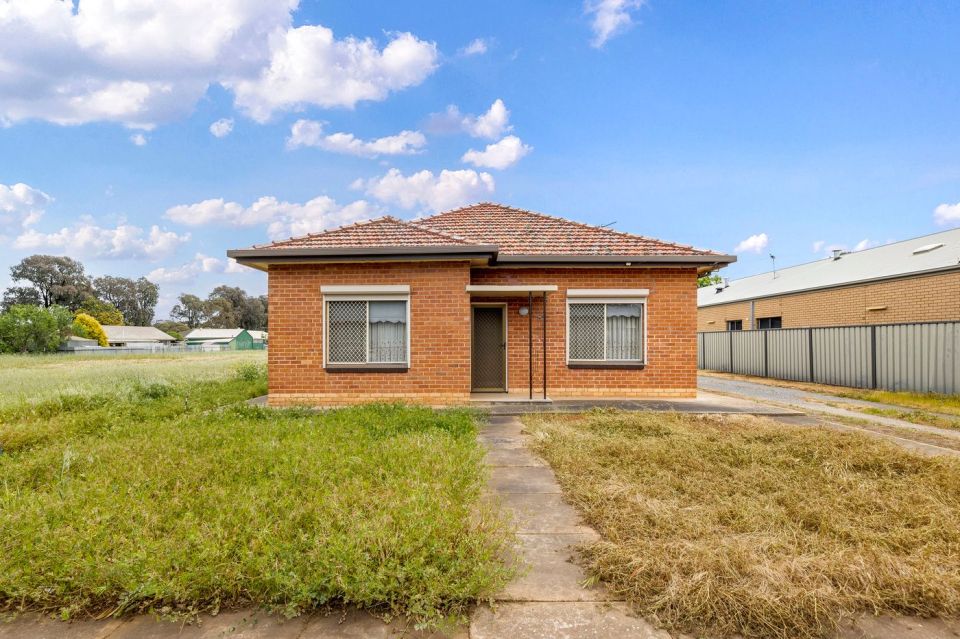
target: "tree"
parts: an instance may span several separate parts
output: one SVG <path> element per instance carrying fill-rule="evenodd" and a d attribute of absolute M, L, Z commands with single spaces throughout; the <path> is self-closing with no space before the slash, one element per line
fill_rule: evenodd
<path fill-rule="evenodd" d="M 159 297 L 159 288 L 157 284 L 151 282 L 144 277 L 139 277 L 135 283 L 135 310 L 131 317 L 131 324 L 142 326 L 146 326 L 150 325 L 154 318 L 155 310 Z"/>
<path fill-rule="evenodd" d="M 107 336 L 98 320 L 92 316 L 85 313 L 78 313 L 75 318 L 72 327 L 74 335 L 90 339 L 96 339 L 101 348 L 109 345 Z"/>
<path fill-rule="evenodd" d="M 124 324 L 124 318 L 121 312 L 113 305 L 98 299 L 92 295 L 87 297 L 80 306 L 79 311 L 87 314 L 93 317 L 102 325 L 106 325 L 115 326 Z"/>
<path fill-rule="evenodd" d="M 6 289 L 3 296 L 2 307 L 5 311 L 15 305 L 29 305 L 40 306 L 42 302 L 39 294 L 37 290 L 31 287 L 26 287 L 17 286 Z"/>
<path fill-rule="evenodd" d="M 719 284 L 722 282 L 722 277 L 718 274 L 708 274 L 698 278 L 698 288 L 706 287 Z"/>
<path fill-rule="evenodd" d="M 241 328 L 262 330 L 266 328 L 267 318 L 266 296 L 256 297 L 251 297 L 241 288 L 222 285 L 213 289 L 208 298 L 208 323 L 212 326 L 224 328 Z"/>
<path fill-rule="evenodd" d="M 97 277 L 93 282 L 93 286 L 98 298 L 114 306 L 122 313 L 125 324 L 143 326 L 149 325 L 153 320 L 155 309 L 159 296 L 159 286 L 142 277 L 136 280 L 130 278 L 110 276 Z"/>
<path fill-rule="evenodd" d="M 196 328 L 206 321 L 207 317 L 207 304 L 196 295 L 186 293 L 179 295 L 178 302 L 172 309 L 170 315 L 173 320 L 178 320 L 187 325 L 188 328 Z"/>
<path fill-rule="evenodd" d="M 0 315 L 0 351 L 12 353 L 54 352 L 63 340 L 63 331 L 61 323 L 65 317 L 69 319 L 70 315 L 68 310 L 57 307 L 45 308 L 34 305 L 15 305 Z"/>
<path fill-rule="evenodd" d="M 62 305 L 72 310 L 76 310 L 87 295 L 92 292 L 90 280 L 80 262 L 68 257 L 61 257 L 45 255 L 31 255 L 10 268 L 11 279 L 16 282 L 27 282 L 30 286 L 17 286 L 7 290 L 4 296 L 4 306 L 26 303 L 36 303 L 46 308 L 56 305 Z"/>
<path fill-rule="evenodd" d="M 154 323 L 154 327 L 172 336 L 178 341 L 182 341 L 184 339 L 184 335 L 190 331 L 190 327 L 186 324 L 182 322 L 167 320 Z"/>
<path fill-rule="evenodd" d="M 235 328 L 239 326 L 241 313 L 239 309 L 236 309 L 228 298 L 224 297 L 210 298 L 204 303 L 205 309 L 206 320 L 203 325 L 212 328 Z"/>

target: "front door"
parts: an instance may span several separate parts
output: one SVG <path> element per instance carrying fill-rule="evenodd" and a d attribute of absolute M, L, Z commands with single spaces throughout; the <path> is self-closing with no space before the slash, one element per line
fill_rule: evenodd
<path fill-rule="evenodd" d="M 504 306 L 472 306 L 472 391 L 506 392 L 506 344 Z"/>

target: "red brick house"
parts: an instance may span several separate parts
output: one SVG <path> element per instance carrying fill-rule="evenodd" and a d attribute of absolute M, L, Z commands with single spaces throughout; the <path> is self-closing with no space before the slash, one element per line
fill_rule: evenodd
<path fill-rule="evenodd" d="M 269 400 L 270 405 L 348 403 L 381 399 L 443 404 L 465 403 L 480 393 L 508 393 L 527 398 L 596 397 L 690 397 L 696 394 L 697 276 L 732 261 L 734 257 L 495 204 L 483 203 L 411 221 L 384 217 L 315 234 L 227 252 L 240 263 L 268 272 L 270 305 Z"/>

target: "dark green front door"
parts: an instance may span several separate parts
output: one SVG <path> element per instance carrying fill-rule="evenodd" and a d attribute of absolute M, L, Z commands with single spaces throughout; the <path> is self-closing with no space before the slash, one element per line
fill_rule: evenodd
<path fill-rule="evenodd" d="M 504 308 L 500 306 L 473 306 L 472 311 L 472 387 L 473 391 L 506 392 L 506 345 L 504 321 Z"/>

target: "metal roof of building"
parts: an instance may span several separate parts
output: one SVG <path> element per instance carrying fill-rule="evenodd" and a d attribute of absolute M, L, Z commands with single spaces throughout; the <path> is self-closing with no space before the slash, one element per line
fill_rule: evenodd
<path fill-rule="evenodd" d="M 719 291 L 723 284 L 701 288 L 698 292 L 698 306 L 703 307 L 799 292 L 953 269 L 960 269 L 960 228 L 958 228 L 855 252 L 844 253 L 837 259 L 830 257 L 800 265 L 769 272 L 727 282 L 727 286 Z"/>
<path fill-rule="evenodd" d="M 160 330 L 151 326 L 125 326 L 103 325 L 102 327 L 106 335 L 109 342 L 154 342 L 167 341 L 171 342 L 176 341 L 175 338 Z"/>
<path fill-rule="evenodd" d="M 231 329 L 199 328 L 192 330 L 184 336 L 186 340 L 212 340 L 219 339 L 232 340 L 242 333 L 246 330 L 241 328 Z"/>

